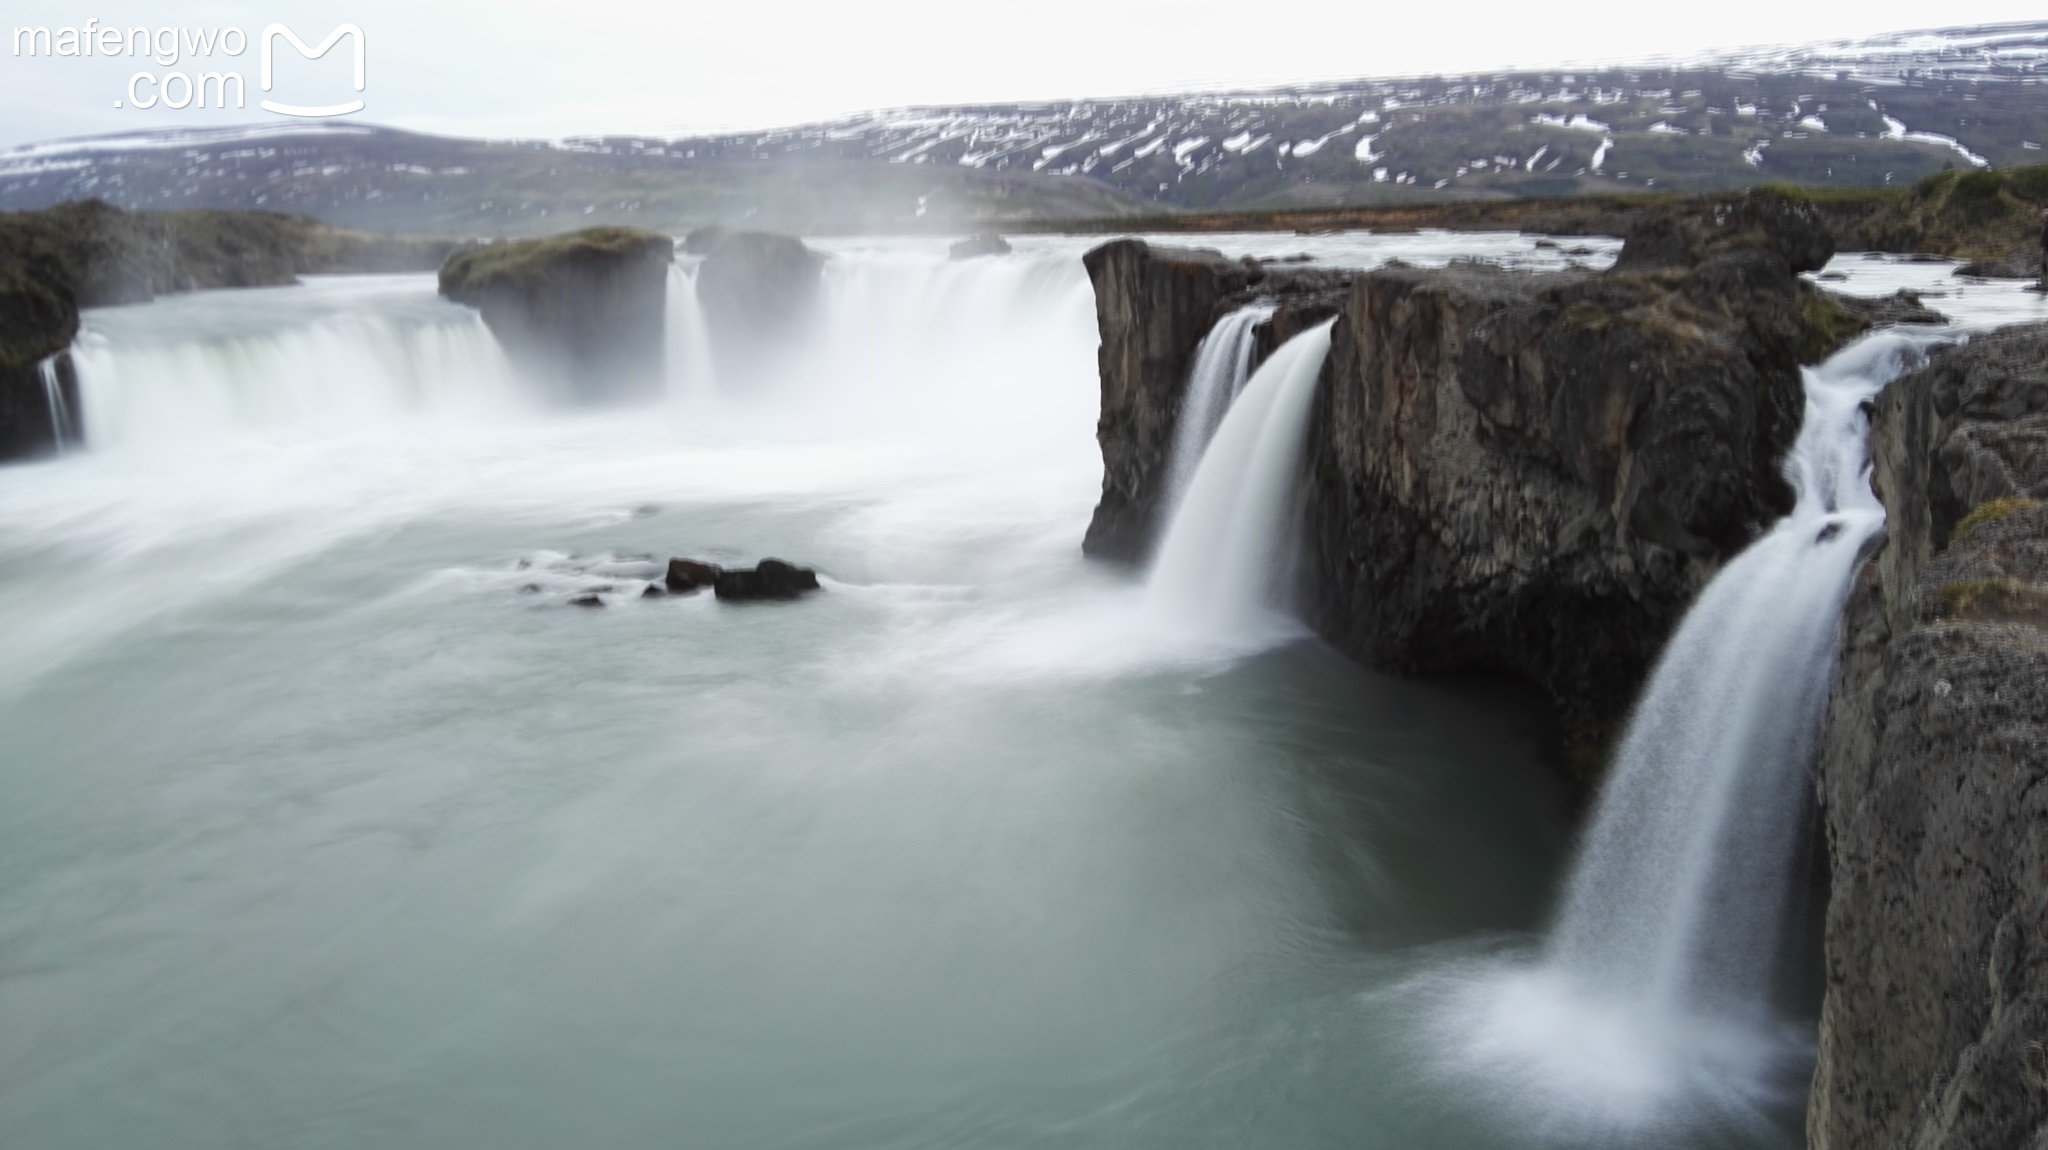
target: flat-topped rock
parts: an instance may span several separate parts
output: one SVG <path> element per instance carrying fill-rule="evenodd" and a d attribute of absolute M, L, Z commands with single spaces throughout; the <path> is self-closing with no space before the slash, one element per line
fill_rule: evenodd
<path fill-rule="evenodd" d="M 603 401 L 649 397 L 659 392 L 663 379 L 668 271 L 675 247 L 669 237 L 632 228 L 600 227 L 542 239 L 507 242 L 455 254 L 441 268 L 439 285 L 442 296 L 479 309 L 485 322 L 518 368 L 562 398 L 577 401 Z"/>

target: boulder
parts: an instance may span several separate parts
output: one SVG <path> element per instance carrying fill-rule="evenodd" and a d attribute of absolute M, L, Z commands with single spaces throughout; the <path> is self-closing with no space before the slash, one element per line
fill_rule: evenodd
<path fill-rule="evenodd" d="M 667 280 L 674 243 L 666 236 L 631 228 L 600 227 L 543 239 L 500 243 L 455 254 L 442 266 L 439 283 L 442 296 L 479 309 L 486 324 L 522 372 L 561 398 L 584 403 L 646 398 L 659 393 L 664 377 Z"/>
<path fill-rule="evenodd" d="M 1894 382 L 1877 401 L 1872 434 L 1874 485 L 1887 505 L 1888 538 L 1860 574 L 1847 610 L 1843 650 L 1820 744 L 1817 778 L 1831 871 L 1818 1063 L 1808 1110 L 1808 1144 L 1820 1150 L 1902 1145 L 1939 1150 L 2048 1145 L 2048 760 L 2048 334 L 2048 325 L 1982 335 Z"/>
<path fill-rule="evenodd" d="M 710 339 L 714 362 L 722 382 L 751 383 L 802 336 L 816 317 L 824 257 L 793 236 L 778 233 L 707 227 L 690 233 L 681 250 L 705 257 L 697 274 L 696 289 Z"/>
<path fill-rule="evenodd" d="M 714 585 L 723 569 L 717 565 L 689 559 L 673 558 L 668 561 L 664 583 L 669 592 L 682 593 L 693 592 Z"/>
<path fill-rule="evenodd" d="M 1638 213 L 1623 232 L 1624 246 L 1613 268 L 1618 271 L 1695 267 L 1721 253 L 1738 250 L 1773 252 L 1783 258 L 1793 272 L 1819 271 L 1833 257 L 1837 245 L 1824 217 L 1809 199 L 1761 187 L 1733 197 L 1705 197 L 1681 202 L 1667 211 Z"/>
<path fill-rule="evenodd" d="M 806 592 L 818 590 L 820 585 L 813 569 L 798 567 L 778 559 L 762 559 L 753 570 L 737 569 L 720 571 L 715 580 L 714 588 L 717 599 L 732 601 L 793 600 Z"/>
<path fill-rule="evenodd" d="M 1008 254 L 1013 248 L 1001 235 L 984 232 L 953 243 L 949 249 L 949 257 L 954 260 L 961 260 L 985 256 Z"/>

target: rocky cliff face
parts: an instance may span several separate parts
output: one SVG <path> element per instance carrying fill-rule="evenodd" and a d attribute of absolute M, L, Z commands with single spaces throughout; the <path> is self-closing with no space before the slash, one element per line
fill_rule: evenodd
<path fill-rule="evenodd" d="M 478 308 L 496 338 L 523 371 L 567 400 L 598 402 L 646 397 L 659 390 L 663 376 L 668 269 L 673 259 L 673 240 L 634 228 L 594 228 L 541 240 L 510 242 L 454 254 L 440 270 L 440 292 L 446 298 Z"/>
<path fill-rule="evenodd" d="M 1372 664 L 1414 674 L 1480 670 L 1514 674 L 1543 685 L 1555 702 L 1579 768 L 1594 770 L 1670 633 L 1710 575 L 1791 504 L 1777 464 L 1796 434 L 1803 401 L 1798 366 L 1810 340 L 1797 272 L 1821 266 L 1833 252 L 1826 230 L 1799 204 L 1772 196 L 1649 220 L 1630 235 L 1614 272 L 1531 277 L 1482 267 L 1376 270 L 1354 284 L 1335 334 L 1311 437 L 1309 622 L 1336 645 Z"/>
<path fill-rule="evenodd" d="M 1285 295 L 1289 302 L 1261 334 L 1262 353 L 1328 315 L 1336 293 L 1352 274 L 1231 260 L 1214 251 L 1151 246 L 1140 240 L 1116 240 L 1089 251 L 1083 259 L 1094 288 L 1100 337 L 1098 356 L 1102 401 L 1097 433 L 1104 460 L 1103 492 L 1082 545 L 1085 554 L 1133 563 L 1148 558 L 1160 532 L 1159 506 L 1189 369 L 1198 345 L 1219 317 L 1263 294 Z"/>
<path fill-rule="evenodd" d="M 1887 504 L 1889 540 L 1862 573 L 1848 611 L 1845 644 L 1822 743 L 1818 782 L 1832 871 L 1819 1063 L 1809 1110 L 1809 1143 L 1818 1149 L 2048 1147 L 2048 750 L 2048 442 L 2048 328 L 2036 326 L 1986 335 L 1894 383 L 1880 399 L 1873 422 L 1874 483 Z"/>
<path fill-rule="evenodd" d="M 425 271 L 438 266 L 454 244 L 444 240 L 344 232 L 305 218 L 268 213 L 213 211 L 127 212 L 93 200 L 27 213 L 0 214 L 0 462 L 46 451 L 55 443 L 56 423 L 37 363 L 69 346 L 77 330 L 79 308 L 143 302 L 159 294 L 209 288 L 291 284 L 303 273 L 361 271 Z M 78 412 L 74 386 L 60 372 L 60 386 L 71 388 L 68 411 Z"/>

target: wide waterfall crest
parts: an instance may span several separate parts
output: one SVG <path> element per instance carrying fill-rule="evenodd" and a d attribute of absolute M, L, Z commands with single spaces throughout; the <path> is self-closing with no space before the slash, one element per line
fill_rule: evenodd
<path fill-rule="evenodd" d="M 1541 961 L 1535 967 L 1491 972 L 1456 994 L 1446 1022 L 1449 1060 L 1554 1121 L 1628 1125 L 1688 1119 L 1697 1109 L 1752 1119 L 1804 1052 L 1774 1019 L 1775 976 L 1809 803 L 1807 770 L 1831 682 L 1841 611 L 1865 548 L 1884 528 L 1884 510 L 1869 487 L 1867 401 L 1949 334 L 1887 332 L 1868 338 L 1805 374 L 1805 417 L 1785 469 L 1797 496 L 1794 509 L 1715 577 L 1680 624 L 1643 693 L 1607 777 Z"/>
<path fill-rule="evenodd" d="M 1158 624 L 1233 643 L 1270 634 L 1280 622 L 1272 608 L 1284 591 L 1293 556 L 1300 461 L 1315 392 L 1331 342 L 1332 319 L 1299 334 L 1280 347 L 1252 375 L 1215 432 L 1166 531 L 1146 586 L 1146 611 Z"/>
<path fill-rule="evenodd" d="M 361 292 L 362 310 L 286 313 L 291 297 L 278 288 L 261 301 L 286 315 L 275 327 L 196 337 L 168 323 L 175 312 L 159 303 L 160 321 L 140 309 L 133 315 L 88 313 L 86 330 L 71 352 L 78 374 L 85 435 L 95 449 L 115 447 L 182 452 L 194 441 L 250 436 L 321 437 L 382 427 L 394 420 L 436 414 L 471 416 L 516 405 L 519 395 L 497 344 L 476 314 L 424 295 L 400 294 L 401 309 L 388 310 L 390 293 Z"/>
<path fill-rule="evenodd" d="M 1278 306 L 1270 300 L 1259 300 L 1233 311 L 1219 319 L 1197 347 L 1176 427 L 1162 509 L 1169 518 L 1186 494 L 1203 454 L 1232 404 L 1248 383 L 1258 327 L 1271 319 Z"/>

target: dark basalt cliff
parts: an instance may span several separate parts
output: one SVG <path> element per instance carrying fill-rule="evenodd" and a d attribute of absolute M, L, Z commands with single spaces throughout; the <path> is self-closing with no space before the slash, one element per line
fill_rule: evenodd
<path fill-rule="evenodd" d="M 1158 507 L 1194 350 L 1219 317 L 1264 294 L 1284 296 L 1288 303 L 1261 332 L 1261 354 L 1330 314 L 1339 290 L 1355 273 L 1232 260 L 1215 251 L 1161 247 L 1126 238 L 1088 251 L 1083 260 L 1094 287 L 1100 338 L 1101 415 L 1096 430 L 1104 461 L 1103 491 L 1082 545 L 1087 555 L 1127 562 L 1148 558 L 1161 528 Z"/>
<path fill-rule="evenodd" d="M 348 232 L 306 218 L 270 213 L 219 211 L 127 212 L 97 201 L 83 201 L 36 212 L 0 214 L 0 461 L 48 451 L 55 443 L 56 423 L 37 364 L 68 347 L 77 330 L 79 308 L 143 302 L 161 294 L 201 289 L 292 284 L 300 274 L 381 271 L 427 271 L 439 266 L 453 245 L 452 241 Z M 75 393 L 67 404 L 72 414 L 78 411 Z M 59 372 L 68 389 L 68 372 Z"/>
<path fill-rule="evenodd" d="M 1701 586 L 1792 502 L 1777 465 L 1796 433 L 1803 404 L 1799 363 L 1825 353 L 1807 324 L 1808 293 L 1794 273 L 1819 267 L 1833 254 L 1827 232 L 1801 203 L 1760 195 L 1651 220 L 1632 231 L 1613 272 L 1536 276 L 1468 265 L 1439 271 L 1383 268 L 1355 283 L 1335 332 L 1310 436 L 1308 621 L 1334 644 L 1370 664 L 1409 673 L 1485 671 L 1515 674 L 1545 687 L 1558 709 L 1576 770 L 1594 771 L 1659 652 Z"/>
<path fill-rule="evenodd" d="M 440 270 L 439 285 L 442 296 L 478 308 L 490 330 L 524 373 L 571 401 L 604 401 L 647 397 L 659 389 L 663 376 L 668 269 L 675 249 L 670 237 L 630 228 L 603 227 L 537 240 L 508 242 L 454 254 Z"/>
<path fill-rule="evenodd" d="M 1909 1146 L 1928 1150 L 2048 1146 L 2048 768 L 2048 466 L 2048 328 L 2037 326 L 1988 334 L 1895 382 L 1879 400 L 1873 422 L 1874 482 L 1888 509 L 1888 540 L 1862 572 L 1848 609 L 1845 644 L 1821 748 L 1818 783 L 1832 870 L 1819 1062 L 1809 1112 L 1809 1143 L 1818 1150 Z"/>
<path fill-rule="evenodd" d="M 682 251 L 704 257 L 695 285 L 720 379 L 742 384 L 750 381 L 800 338 L 817 313 L 825 257 L 809 248 L 797 237 L 778 233 L 706 227 L 689 234 Z"/>

